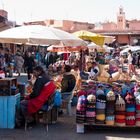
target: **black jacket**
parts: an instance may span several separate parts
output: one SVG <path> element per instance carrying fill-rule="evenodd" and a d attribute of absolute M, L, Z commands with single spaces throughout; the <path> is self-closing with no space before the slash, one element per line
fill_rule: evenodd
<path fill-rule="evenodd" d="M 43 74 L 44 75 L 40 75 L 36 80 L 34 84 L 33 91 L 30 95 L 30 99 L 34 98 L 40 95 L 40 93 L 44 85 L 50 81 L 50 79 L 47 75 Z"/>
<path fill-rule="evenodd" d="M 34 65 L 35 67 L 35 62 L 33 57 L 32 56 L 28 57 L 28 56 L 24 58 L 24 63 L 25 67 L 27 67 L 29 69 L 33 69 Z"/>
<path fill-rule="evenodd" d="M 70 73 L 67 73 L 63 75 L 63 78 L 61 84 L 61 93 L 67 92 L 71 92 L 75 86 L 76 82 L 75 76 L 74 75 Z"/>

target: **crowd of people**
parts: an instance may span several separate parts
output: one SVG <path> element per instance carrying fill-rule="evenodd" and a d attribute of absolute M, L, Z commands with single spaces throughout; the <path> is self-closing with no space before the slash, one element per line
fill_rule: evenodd
<path fill-rule="evenodd" d="M 99 53 L 96 49 L 90 53 L 88 50 L 84 51 L 81 51 L 77 53 L 74 52 L 65 54 L 58 55 L 57 53 L 47 52 L 44 56 L 38 51 L 34 51 L 27 50 L 24 54 L 19 50 L 17 50 L 16 54 L 12 54 L 9 49 L 0 47 L 0 70 L 3 70 L 6 78 L 8 72 L 11 77 L 10 72 L 12 71 L 17 72 L 19 76 L 22 71 L 27 73 L 28 80 L 32 80 L 33 77 L 35 77 L 35 80 L 33 84 L 33 89 L 31 94 L 24 99 L 21 103 L 21 109 L 23 116 L 36 112 L 44 103 L 48 98 L 43 94 L 45 90 L 51 94 L 57 89 L 62 95 L 62 99 L 66 99 L 69 95 L 64 93 L 71 92 L 76 86 L 77 90 L 80 86 L 80 80 L 87 80 L 91 79 L 92 80 L 99 81 L 99 75 L 105 76 L 99 65 L 108 65 L 108 67 L 103 67 L 107 72 L 109 79 L 113 79 L 113 74 L 117 72 L 122 74 L 125 70 L 124 76 L 127 70 L 130 78 L 134 75 L 139 78 L 139 76 L 136 70 L 136 66 L 139 67 L 140 57 L 132 54 L 131 50 L 128 51 L 128 57 L 126 58 L 120 55 L 120 51 L 121 50 L 117 49 L 108 53 L 104 52 L 105 53 Z M 46 65 L 45 71 L 41 65 Z M 40 98 L 42 102 L 38 102 L 38 98 Z M 11 66 L 15 67 L 12 70 Z M 48 84 L 52 86 L 48 87 Z"/>
<path fill-rule="evenodd" d="M 98 49 L 94 49 L 94 51 L 85 50 L 85 51 L 66 53 L 59 55 L 57 53 L 47 52 L 46 52 L 42 55 L 37 49 L 36 51 L 26 50 L 25 53 L 24 53 L 19 50 L 14 54 L 11 53 L 10 49 L 6 48 L 3 48 L 1 45 L 0 50 L 0 70 L 5 72 L 5 77 L 9 76 L 13 76 L 12 75 L 13 72 L 18 73 L 19 77 L 21 73 L 22 72 L 26 72 L 28 77 L 28 80 L 30 80 L 32 76 L 33 70 L 35 67 L 41 65 L 46 66 L 46 72 L 51 78 L 58 75 L 62 76 L 64 71 L 65 66 L 68 65 L 72 68 L 72 72 L 75 76 L 76 80 L 76 84 L 79 79 L 89 80 L 87 79 L 98 80 L 99 75 L 103 75 L 103 71 L 100 66 L 101 65 L 108 65 L 108 67 L 104 67 L 104 69 L 109 77 L 112 78 L 112 75 L 116 72 L 122 73 L 127 71 L 130 78 L 134 75 L 138 77 L 139 77 L 138 72 L 137 74 L 136 68 L 139 68 L 140 59 L 140 55 L 138 54 L 136 55 L 131 52 L 131 50 L 128 51 L 128 55 L 124 57 L 124 56 L 120 55 L 120 49 L 114 49 L 114 51 L 107 52 L 101 53 L 96 50 Z"/>

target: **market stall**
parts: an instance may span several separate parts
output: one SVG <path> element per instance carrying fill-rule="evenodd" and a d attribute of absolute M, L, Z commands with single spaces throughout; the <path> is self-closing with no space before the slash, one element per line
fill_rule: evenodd
<path fill-rule="evenodd" d="M 78 94 L 78 101 L 76 109 L 76 117 L 77 129 L 77 133 L 85 133 L 84 126 L 87 125 L 99 126 L 114 127 L 140 127 L 140 113 L 139 115 L 140 109 L 140 86 L 139 82 L 133 81 L 129 81 L 115 82 L 110 84 L 108 83 L 103 83 L 95 81 L 85 81 L 81 83 L 81 89 Z"/>

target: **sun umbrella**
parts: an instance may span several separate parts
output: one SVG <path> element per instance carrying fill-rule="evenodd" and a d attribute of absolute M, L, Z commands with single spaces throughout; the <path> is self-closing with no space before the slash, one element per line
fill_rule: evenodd
<path fill-rule="evenodd" d="M 120 52 L 120 55 L 127 55 L 129 50 L 130 50 L 134 53 L 140 52 L 140 46 L 129 46 L 129 47 L 125 49 Z"/>
<path fill-rule="evenodd" d="M 79 31 L 78 31 L 73 34 L 80 38 L 84 40 L 87 40 L 95 43 L 96 44 L 100 46 L 102 46 L 106 43 L 112 43 L 114 41 L 114 37 L 110 36 L 105 36 L 97 34 L 83 30 Z"/>
<path fill-rule="evenodd" d="M 106 45 L 103 45 L 103 47 L 99 46 L 92 42 L 93 43 L 88 44 L 87 46 L 90 50 L 95 49 L 97 49 L 98 52 L 110 52 L 114 50 L 115 49 Z"/>
<path fill-rule="evenodd" d="M 110 52 L 114 50 L 115 49 L 106 45 L 103 45 L 103 48 L 105 48 L 105 52 Z"/>
<path fill-rule="evenodd" d="M 89 50 L 94 50 L 95 49 L 99 52 L 105 52 L 105 49 L 103 47 L 99 46 L 92 42 L 93 43 L 89 43 L 87 46 Z"/>
<path fill-rule="evenodd" d="M 0 32 L 0 42 L 3 43 L 12 43 L 16 44 L 19 43 L 26 44 L 43 45 L 55 45 L 62 44 L 66 46 L 78 46 L 82 45 L 82 46 L 86 45 L 84 41 L 83 40 L 79 38 L 74 36 L 74 35 L 69 33 L 52 27 L 48 27 L 40 25 L 29 25 L 27 26 L 22 26 L 13 28 Z"/>
<path fill-rule="evenodd" d="M 65 53 L 72 52 L 79 52 L 81 50 L 87 49 L 87 47 L 85 46 L 69 46 L 55 45 L 51 45 L 53 46 L 49 46 L 47 49 L 47 51 L 54 52 L 61 52 Z"/>
<path fill-rule="evenodd" d="M 114 36 L 104 36 L 105 38 L 104 43 L 109 44 L 115 41 L 116 40 Z"/>

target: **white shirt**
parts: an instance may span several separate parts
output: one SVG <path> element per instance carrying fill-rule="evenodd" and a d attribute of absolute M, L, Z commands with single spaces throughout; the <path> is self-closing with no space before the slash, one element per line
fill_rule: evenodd
<path fill-rule="evenodd" d="M 132 64 L 132 61 L 133 59 L 131 54 L 128 54 L 128 64 Z"/>
<path fill-rule="evenodd" d="M 99 74 L 99 70 L 98 66 L 93 67 L 95 68 L 91 68 L 91 70 L 89 76 L 93 78 L 94 78 Z"/>

